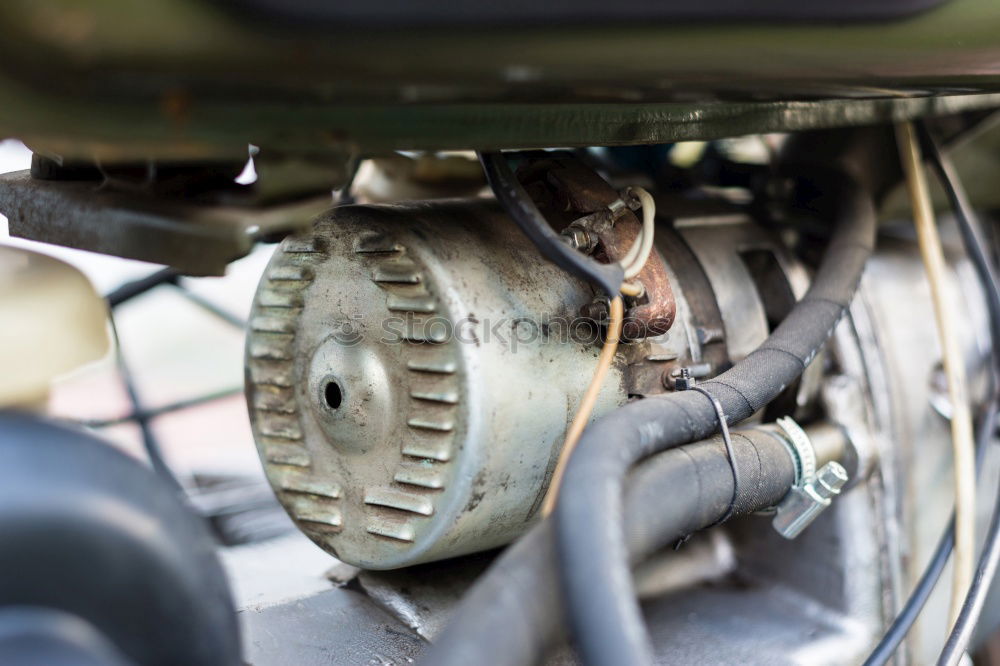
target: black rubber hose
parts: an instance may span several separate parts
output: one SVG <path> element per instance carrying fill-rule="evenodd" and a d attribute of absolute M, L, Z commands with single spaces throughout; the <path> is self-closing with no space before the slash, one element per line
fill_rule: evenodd
<path fill-rule="evenodd" d="M 569 611 L 570 627 L 584 662 L 592 666 L 642 665 L 652 663 L 653 654 L 630 575 L 622 517 L 625 479 L 630 468 L 642 459 L 662 450 L 711 435 L 720 427 L 711 400 L 698 392 L 680 392 L 630 403 L 595 422 L 584 433 L 568 465 L 562 490 L 553 516 L 561 583 Z M 872 195 L 843 176 L 821 189 L 836 228 L 808 293 L 760 347 L 729 370 L 700 385 L 720 402 L 730 424 L 744 420 L 768 403 L 801 374 L 828 339 L 853 298 L 866 261 L 874 245 L 876 221 Z"/>
<path fill-rule="evenodd" d="M 989 316 L 992 345 L 997 345 L 1000 340 L 1000 292 L 975 213 L 950 162 L 946 159 L 924 122 L 917 125 L 926 156 L 947 196 L 956 218 L 964 248 L 984 289 Z M 924 572 L 898 615 L 865 662 L 865 666 L 881 666 L 887 663 L 912 627 L 927 601 L 941 575 L 954 547 L 954 513 L 951 518 Z M 984 453 L 996 421 L 996 399 L 993 394 L 997 389 L 996 370 L 998 355 L 994 347 L 990 405 L 977 433 L 977 468 L 981 468 Z"/>
<path fill-rule="evenodd" d="M 539 662 L 563 635 L 565 608 L 557 584 L 557 564 L 551 520 L 540 523 L 504 552 L 466 595 L 453 613 L 453 619 L 421 659 L 421 663 L 437 666 L 467 666 L 471 664 L 490 664 L 494 666 L 522 666 Z M 651 457 L 631 473 L 625 500 L 624 535 L 630 562 L 637 563 L 679 538 L 717 522 L 725 513 L 732 498 L 733 478 L 721 436 L 676 448 Z M 794 481 L 795 468 L 784 444 L 768 431 L 753 429 L 731 433 L 742 485 L 736 503 L 736 513 L 747 513 L 773 506 L 785 495 Z M 671 489 L 670 501 L 664 501 L 663 488 Z"/>
<path fill-rule="evenodd" d="M 166 483 L 133 458 L 84 432 L 51 423 L 30 415 L 0 409 L 0 553 L 0 611 L 44 608 L 78 618 L 119 650 L 129 662 L 146 666 L 235 666 L 242 663 L 238 621 L 224 571 L 207 527 Z"/>
<path fill-rule="evenodd" d="M 610 297 L 617 296 L 624 279 L 624 269 L 616 262 L 602 264 L 569 246 L 561 236 L 554 231 L 519 182 L 502 154 L 498 152 L 480 152 L 479 157 L 489 184 L 497 199 L 518 226 L 548 260 L 570 273 L 598 286 Z"/>
<path fill-rule="evenodd" d="M 910 596 L 892 624 L 866 660 L 863 666 L 881 666 L 887 664 L 912 627 L 930 596 L 946 565 L 954 546 L 954 511 L 925 570 Z M 977 432 L 977 444 L 976 467 L 981 469 L 989 441 L 995 431 L 997 419 L 995 403 L 989 407 L 980 422 Z"/>

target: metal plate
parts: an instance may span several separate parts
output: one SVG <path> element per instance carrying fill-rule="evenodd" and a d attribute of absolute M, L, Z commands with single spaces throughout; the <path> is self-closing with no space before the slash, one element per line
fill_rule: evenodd
<path fill-rule="evenodd" d="M 393 29 L 287 30 L 271 22 L 243 20 L 204 2 L 154 0 L 138 5 L 121 1 L 74 3 L 48 1 L 0 4 L 0 131 L 56 153 L 109 159 L 245 155 L 246 143 L 312 155 L 339 151 L 640 144 L 832 126 L 862 125 L 1000 106 L 999 97 L 969 94 L 1000 90 L 1000 19 L 992 0 L 956 0 L 903 22 L 851 25 L 804 25 L 728 24 L 710 27 L 638 23 L 544 29 L 534 25 L 491 30 Z"/>
<path fill-rule="evenodd" d="M 9 218 L 10 235 L 38 241 L 172 266 L 182 273 L 195 276 L 222 275 L 228 263 L 248 253 L 258 237 L 304 227 L 318 213 L 331 204 L 329 196 L 271 208 L 250 208 L 204 205 L 112 191 L 93 181 L 61 181 L 33 179 L 27 170 L 0 175 L 0 211 Z"/>

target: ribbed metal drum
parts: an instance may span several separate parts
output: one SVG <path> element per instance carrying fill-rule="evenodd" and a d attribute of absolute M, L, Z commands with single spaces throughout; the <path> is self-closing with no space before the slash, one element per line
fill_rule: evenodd
<path fill-rule="evenodd" d="M 476 200 L 430 204 L 342 207 L 323 217 L 309 234 L 286 239 L 275 252 L 255 298 L 246 351 L 248 397 L 255 439 L 270 482 L 290 515 L 309 537 L 342 560 L 366 568 L 392 568 L 498 546 L 524 531 L 534 519 L 567 426 L 592 375 L 600 348 L 600 332 L 576 313 L 595 296 L 591 289 L 547 262 L 492 202 Z M 626 400 L 620 365 L 615 364 L 593 415 L 598 416 Z"/>

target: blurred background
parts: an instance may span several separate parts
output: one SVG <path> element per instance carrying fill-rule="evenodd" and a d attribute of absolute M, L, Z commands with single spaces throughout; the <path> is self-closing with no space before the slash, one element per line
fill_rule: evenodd
<path fill-rule="evenodd" d="M 129 299 L 112 309 L 119 344 L 102 359 L 61 378 L 52 387 L 48 407 L 53 417 L 85 425 L 108 442 L 141 460 L 148 461 L 143 432 L 161 452 L 164 462 L 214 532 L 240 609 L 261 607 L 330 587 L 324 573 L 338 563 L 296 530 L 267 485 L 252 439 L 243 392 L 243 328 L 257 283 L 276 245 L 262 243 L 249 255 L 231 264 L 224 278 L 177 278 L 176 284 L 167 282 Z M 101 295 L 110 295 L 123 286 L 162 272 L 162 266 L 9 237 L 6 218 L 0 215 L 0 244 L 24 247 L 65 260 L 84 272 Z M 31 151 L 18 141 L 0 141 L 0 174 L 30 168 Z M 129 397 L 130 383 L 138 405 Z"/>

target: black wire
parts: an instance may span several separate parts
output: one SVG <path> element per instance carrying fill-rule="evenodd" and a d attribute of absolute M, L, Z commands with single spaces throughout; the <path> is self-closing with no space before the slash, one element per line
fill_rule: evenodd
<path fill-rule="evenodd" d="M 110 307 L 114 308 L 163 284 L 176 284 L 179 275 L 174 269 L 169 267 L 161 269 L 146 276 L 123 284 L 111 292 L 105 297 Z"/>
<path fill-rule="evenodd" d="M 992 392 L 997 389 L 996 368 L 1000 355 L 995 347 L 1000 341 L 1000 292 L 973 208 L 968 200 L 950 163 L 942 154 L 937 143 L 923 122 L 917 125 L 925 152 L 953 208 L 964 246 L 985 292 L 990 324 L 993 351 Z M 928 565 L 902 610 L 866 661 L 864 666 L 880 666 L 887 663 L 916 620 L 938 580 L 954 547 L 954 513 Z M 996 397 L 991 395 L 992 402 L 977 434 L 977 467 L 981 466 L 986 443 L 992 433 L 996 418 Z M 956 624 L 955 630 L 961 629 L 960 625 Z M 994 522 L 998 515 L 994 510 Z"/>
<path fill-rule="evenodd" d="M 157 407 L 149 408 L 139 412 L 131 412 L 124 416 L 106 419 L 77 420 L 73 423 L 91 428 L 99 428 L 112 426 L 133 421 L 148 420 L 173 412 L 187 409 L 236 395 L 244 391 L 244 387 L 233 387 L 181 400 Z"/>
<path fill-rule="evenodd" d="M 242 326 L 242 321 L 207 302 L 185 288 L 179 281 L 179 275 L 173 268 L 167 267 L 154 272 L 144 277 L 125 283 L 108 294 L 106 300 L 109 306 L 108 316 L 115 347 L 115 359 L 127 395 L 131 404 L 130 414 L 119 422 L 134 421 L 139 427 L 144 449 L 151 466 L 156 473 L 178 492 L 183 493 L 183 486 L 171 470 L 164 457 L 159 443 L 152 430 L 151 421 L 154 417 L 167 411 L 186 408 L 217 397 L 211 394 L 159 409 L 148 409 L 144 407 L 133 376 L 123 354 L 113 312 L 116 307 L 144 294 L 161 285 L 168 284 L 175 287 L 190 300 L 236 326 Z M 98 423 L 94 425 L 111 425 L 111 423 Z"/>
<path fill-rule="evenodd" d="M 977 624 L 1000 563 L 1000 487 L 990 524 L 974 578 L 960 612 L 938 661 L 938 666 L 953 666 L 958 663 L 968 648 L 974 630 Z"/>
<path fill-rule="evenodd" d="M 82 421 L 77 422 L 87 427 L 105 427 L 133 421 L 140 426 L 145 448 L 153 466 L 166 468 L 158 443 L 151 430 L 149 423 L 153 418 L 168 413 L 193 407 L 239 393 L 241 388 L 224 389 L 154 408 L 142 408 L 134 380 L 122 354 L 114 318 L 111 314 L 110 323 L 116 346 L 116 360 L 132 406 L 130 413 L 122 417 Z M 179 274 L 173 269 L 168 267 L 119 286 L 105 297 L 111 309 L 142 295 L 161 285 L 170 285 L 189 301 L 229 324 L 242 330 L 247 325 L 243 319 L 223 309 L 189 289 L 180 280 Z"/>
<path fill-rule="evenodd" d="M 990 316 L 990 327 L 992 339 L 996 345 L 1000 338 L 1000 288 L 983 236 L 982 227 L 972 206 L 949 159 L 943 155 L 937 142 L 931 134 L 924 123 L 920 123 L 917 128 L 925 150 L 925 154 L 946 194 L 955 215 L 965 251 L 971 260 L 984 289 Z"/>
<path fill-rule="evenodd" d="M 181 281 L 175 281 L 170 283 L 181 295 L 194 304 L 216 317 L 224 321 L 234 327 L 243 330 L 246 326 L 247 322 L 242 318 L 218 306 L 213 302 L 190 290 Z"/>
<path fill-rule="evenodd" d="M 134 379 L 126 362 L 121 348 L 120 341 L 113 314 L 109 309 L 109 320 L 115 346 L 116 361 L 124 386 L 132 407 L 132 411 L 136 416 L 135 420 L 140 429 L 143 445 L 151 466 L 156 473 L 178 492 L 183 492 L 183 486 L 173 474 L 165 460 L 158 442 L 151 428 L 150 419 L 144 416 L 146 411 L 139 396 Z"/>
<path fill-rule="evenodd" d="M 519 182 L 502 154 L 498 152 L 480 152 L 479 156 L 488 182 L 495 196 L 525 235 L 529 238 L 547 259 L 566 271 L 598 286 L 610 297 L 617 296 L 624 278 L 624 270 L 618 262 L 603 264 L 579 252 L 567 244 L 563 238 L 553 230 Z"/>
<path fill-rule="evenodd" d="M 890 660 L 921 612 L 943 571 L 954 547 L 954 511 L 924 572 L 904 606 L 890 627 L 865 662 L 863 666 L 882 666 Z M 995 430 L 997 418 L 997 407 L 995 399 L 986 410 L 977 432 L 977 440 L 976 467 L 981 469 L 991 436 Z"/>
<path fill-rule="evenodd" d="M 246 322 L 240 317 L 227 311 L 200 295 L 192 291 L 180 280 L 180 276 L 173 268 L 167 267 L 154 272 L 144 277 L 123 284 L 112 291 L 105 297 L 110 307 L 114 308 L 148 292 L 157 287 L 165 284 L 173 287 L 183 296 L 194 304 L 235 327 L 242 329 L 246 327 Z"/>
<path fill-rule="evenodd" d="M 1000 343 L 1000 290 L 983 242 L 980 224 L 951 164 L 941 153 L 935 140 L 925 125 L 921 125 L 921 136 L 927 145 L 929 158 L 954 210 L 964 242 L 983 283 L 991 316 L 990 320 L 993 345 Z M 974 577 L 960 612 L 938 661 L 939 666 L 957 664 L 967 649 L 1000 562 L 1000 492 L 998 492 L 990 524 Z"/>
<path fill-rule="evenodd" d="M 737 499 L 740 495 L 741 489 L 740 477 L 736 460 L 736 456 L 730 434 L 727 419 L 720 401 L 708 391 L 698 386 L 691 386 L 689 389 L 700 393 L 709 399 L 712 403 L 716 413 L 733 479 L 733 491 L 728 508 L 715 524 L 720 524 L 729 520 L 734 512 Z"/>

